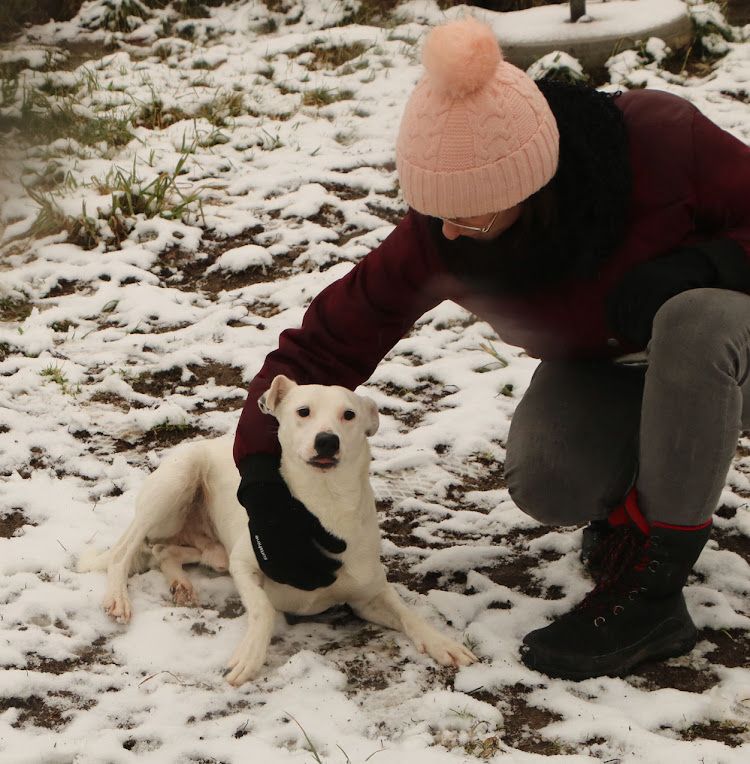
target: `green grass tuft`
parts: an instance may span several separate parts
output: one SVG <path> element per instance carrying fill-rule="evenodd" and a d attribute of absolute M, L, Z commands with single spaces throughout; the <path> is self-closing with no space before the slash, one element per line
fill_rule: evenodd
<path fill-rule="evenodd" d="M 230 118 L 235 118 L 243 114 L 247 113 L 244 103 L 244 93 L 240 92 L 228 92 L 219 90 L 210 102 L 201 106 L 196 113 L 196 116 L 204 118 L 216 127 L 226 127 Z"/>
<path fill-rule="evenodd" d="M 16 132 L 15 138 L 21 143 L 31 145 L 48 145 L 61 138 L 73 140 L 82 145 L 92 146 L 103 142 L 109 147 L 119 147 L 127 144 L 132 138 L 129 119 L 105 113 L 92 115 L 75 102 L 70 94 L 60 98 L 48 95 L 40 88 L 24 88 L 20 107 L 17 114 L 0 115 L 0 133 Z M 1 90 L 3 106 L 10 99 L 16 100 L 17 94 L 11 81 L 3 80 Z M 47 89 L 54 87 L 47 84 Z"/>
<path fill-rule="evenodd" d="M 298 55 L 311 52 L 314 54 L 315 58 L 310 68 L 319 69 L 335 69 L 363 55 L 371 46 L 365 44 L 360 42 L 356 42 L 351 44 L 327 47 L 323 47 L 319 44 L 314 44 L 304 48 L 299 51 Z"/>
<path fill-rule="evenodd" d="M 67 232 L 67 241 L 78 245 L 87 250 L 94 249 L 99 243 L 101 236 L 97 220 L 88 216 L 84 206 L 80 215 L 72 216 L 65 213 L 51 195 L 28 187 L 27 192 L 30 198 L 39 205 L 40 209 L 34 222 L 29 232 L 32 236 L 40 238 L 62 232 Z"/>
<path fill-rule="evenodd" d="M 148 18 L 150 15 L 148 7 L 138 0 L 104 0 L 104 13 L 91 19 L 88 23 L 88 29 L 106 29 L 112 32 L 128 33 L 138 27 L 141 20 Z"/>
<path fill-rule="evenodd" d="M 354 99 L 354 92 L 349 90 L 341 90 L 334 88 L 319 87 L 314 89 L 305 91 L 303 95 L 303 105 L 317 107 L 325 106 L 338 101 Z"/>
<path fill-rule="evenodd" d="M 81 391 L 80 385 L 71 386 L 69 381 L 63 372 L 61 367 L 56 364 L 51 364 L 40 371 L 40 376 L 51 381 L 59 386 L 64 394 L 76 397 Z"/>
<path fill-rule="evenodd" d="M 186 194 L 177 186 L 177 178 L 183 171 L 189 151 L 185 150 L 172 173 L 162 172 L 147 183 L 137 176 L 135 166 L 129 173 L 117 167 L 103 180 L 93 180 L 100 194 L 110 193 L 112 202 L 110 212 L 99 212 L 96 217 L 89 217 L 84 204 L 80 215 L 69 215 L 64 212 L 51 194 L 27 187 L 28 196 L 39 206 L 39 211 L 30 231 L 31 236 L 42 237 L 66 231 L 68 241 L 89 250 L 103 244 L 107 246 L 114 244 L 118 246 L 131 232 L 138 216 L 149 218 L 183 219 L 196 208 L 202 214 L 200 199 L 197 193 Z"/>

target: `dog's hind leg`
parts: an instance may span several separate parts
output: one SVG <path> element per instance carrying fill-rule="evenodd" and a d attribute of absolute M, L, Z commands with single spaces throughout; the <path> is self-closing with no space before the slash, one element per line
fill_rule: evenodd
<path fill-rule="evenodd" d="M 248 621 L 245 635 L 227 664 L 228 672 L 225 679 L 234 686 L 239 686 L 256 675 L 264 663 L 271 637 L 276 615 L 276 611 L 261 585 L 262 575 L 254 563 L 253 554 L 248 537 L 247 543 L 239 542 L 232 551 L 229 562 L 229 569 L 245 609 Z"/>
<path fill-rule="evenodd" d="M 164 460 L 157 470 L 146 478 L 136 500 L 135 517 L 124 534 L 111 550 L 107 572 L 108 581 L 104 604 L 106 612 L 113 618 L 122 623 L 130 621 L 132 609 L 127 591 L 127 578 L 132 571 L 135 558 L 147 538 L 170 538 L 180 531 L 188 513 L 199 497 L 202 484 L 201 462 L 203 450 L 195 444 L 190 444 Z"/>
<path fill-rule="evenodd" d="M 227 572 L 229 565 L 229 559 L 225 548 L 220 542 L 215 542 L 201 550 L 201 555 L 200 562 L 212 568 L 218 572 Z"/>
<path fill-rule="evenodd" d="M 391 584 L 387 584 L 385 589 L 374 598 L 364 603 L 349 602 L 356 614 L 364 619 L 405 633 L 414 643 L 420 652 L 425 652 L 442 665 L 462 666 L 471 664 L 477 660 L 476 656 L 467 648 L 437 630 L 425 621 L 405 603 Z"/>
<path fill-rule="evenodd" d="M 193 586 L 183 569 L 183 565 L 191 563 L 197 563 L 202 561 L 202 553 L 200 549 L 194 547 L 173 545 L 155 544 L 153 548 L 153 554 L 162 572 L 167 580 L 175 604 L 179 606 L 192 606 L 197 605 L 197 600 Z"/>
<path fill-rule="evenodd" d="M 104 600 L 104 608 L 109 616 L 121 623 L 128 623 L 131 617 L 132 609 L 127 590 L 127 579 L 130 573 L 134 559 L 141 549 L 146 537 L 148 528 L 144 526 L 143 519 L 136 516 L 125 533 L 110 551 L 107 569 L 107 588 Z"/>

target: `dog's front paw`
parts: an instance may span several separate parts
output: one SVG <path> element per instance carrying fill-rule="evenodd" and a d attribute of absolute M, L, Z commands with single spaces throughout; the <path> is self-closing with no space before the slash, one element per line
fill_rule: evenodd
<path fill-rule="evenodd" d="M 415 636 L 414 641 L 420 652 L 425 652 L 441 665 L 458 667 L 470 665 L 478 660 L 471 650 L 439 632 L 430 629 L 429 631 Z"/>
<path fill-rule="evenodd" d="M 103 604 L 104 609 L 108 616 L 120 623 L 124 624 L 129 623 L 132 613 L 131 604 L 126 592 L 123 590 L 116 592 L 109 592 L 105 598 Z"/>
<path fill-rule="evenodd" d="M 262 667 L 266 656 L 266 648 L 250 635 L 247 635 L 237 648 L 227 664 L 228 673 L 224 676 L 230 685 L 238 686 L 255 677 Z"/>

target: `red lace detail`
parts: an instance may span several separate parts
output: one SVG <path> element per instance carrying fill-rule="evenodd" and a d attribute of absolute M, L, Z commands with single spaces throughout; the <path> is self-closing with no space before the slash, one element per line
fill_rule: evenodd
<path fill-rule="evenodd" d="M 592 608 L 599 609 L 608 605 L 610 596 L 617 596 L 633 588 L 628 573 L 634 570 L 642 570 L 650 561 L 647 552 L 648 538 L 633 525 L 622 525 L 613 530 L 594 552 L 591 559 L 593 565 L 601 565 L 596 585 L 574 609 L 579 610 Z"/>
<path fill-rule="evenodd" d="M 648 522 L 639 508 L 636 489 L 632 488 L 627 495 L 624 504 L 625 510 L 630 519 L 642 533 L 646 536 L 650 534 L 650 527 Z"/>
<path fill-rule="evenodd" d="M 655 527 L 689 532 L 703 530 L 712 524 L 712 519 L 699 526 L 678 526 L 657 522 L 650 525 L 638 507 L 636 491 L 634 487 L 628 494 L 623 504 L 610 514 L 608 520 L 612 530 L 593 552 L 590 559 L 591 566 L 600 569 L 595 588 L 576 606 L 575 610 L 591 610 L 593 615 L 602 614 L 611 607 L 613 601 L 622 597 L 635 596 L 642 590 L 637 575 L 647 569 L 652 560 L 652 541 L 650 537 L 651 529 Z"/>

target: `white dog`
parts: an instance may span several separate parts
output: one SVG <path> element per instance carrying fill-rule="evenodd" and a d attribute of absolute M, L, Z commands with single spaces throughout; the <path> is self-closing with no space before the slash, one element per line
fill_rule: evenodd
<path fill-rule="evenodd" d="M 362 619 L 405 632 L 420 650 L 444 665 L 468 665 L 477 659 L 470 650 L 439 632 L 409 608 L 388 581 L 379 556 L 380 539 L 374 498 L 368 477 L 370 453 L 366 437 L 378 429 L 378 411 L 373 401 L 338 386 L 298 385 L 280 374 L 259 401 L 260 409 L 277 417 L 282 450 L 281 473 L 292 494 L 314 513 L 329 532 L 346 541 L 336 580 L 332 585 L 309 592 L 276 582 L 261 573 L 250 543 L 246 512 L 236 497 L 239 479 L 232 457 L 232 440 L 226 437 L 178 446 L 146 480 L 137 498 L 135 517 L 126 532 L 110 551 L 79 561 L 78 570 L 107 570 L 108 582 L 104 606 L 109 616 L 123 623 L 130 621 L 131 607 L 127 592 L 127 577 L 136 570 L 158 564 L 166 577 L 176 605 L 196 604 L 195 593 L 182 565 L 197 562 L 231 574 L 247 614 L 247 631 L 228 664 L 227 681 L 237 686 L 255 676 L 264 663 L 277 611 L 296 614 L 317 614 L 336 604 L 348 603 Z M 334 464 L 315 464 L 315 437 L 320 433 L 334 433 L 340 441 Z M 302 407 L 310 410 L 306 417 L 296 415 Z M 353 410 L 354 418 L 342 414 Z"/>

